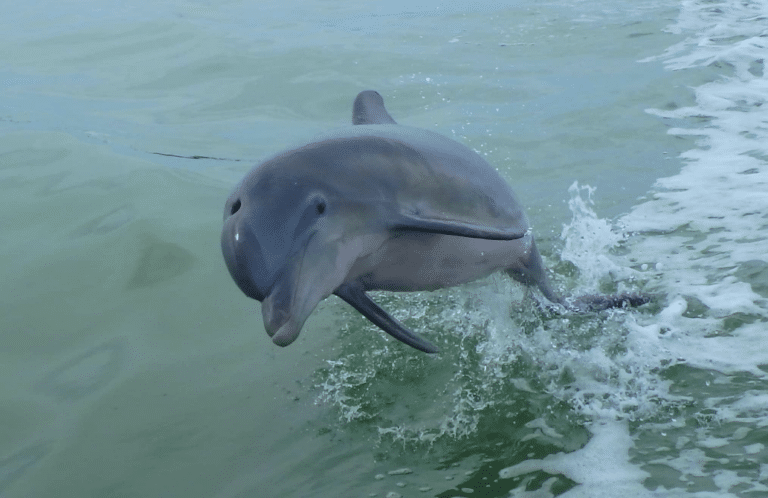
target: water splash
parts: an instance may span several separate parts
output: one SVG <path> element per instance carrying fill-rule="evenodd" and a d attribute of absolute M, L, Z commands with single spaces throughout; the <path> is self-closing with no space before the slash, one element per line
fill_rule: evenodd
<path fill-rule="evenodd" d="M 560 315 L 544 310 L 526 296 L 530 290 L 499 274 L 473 284 L 429 293 L 395 294 L 380 293 L 376 299 L 416 333 L 429 337 L 442 348 L 440 356 L 417 355 L 401 345 L 381 341 L 382 333 L 361 317 L 345 310 L 349 324 L 342 333 L 343 347 L 338 358 L 319 374 L 319 402 L 331 404 L 343 424 L 358 424 L 374 431 L 379 444 L 394 443 L 407 447 L 445 445 L 464 440 L 477 443 L 503 423 L 531 438 L 562 449 L 574 441 L 554 438 L 533 421 L 540 420 L 569 435 L 584 419 L 601 418 L 636 420 L 654 415 L 669 384 L 658 376 L 657 344 L 637 338 L 631 332 L 637 328 L 631 311 L 622 310 L 580 315 Z M 598 217 L 591 207 L 594 189 L 574 184 L 570 189 L 573 218 L 563 231 L 566 248 L 563 252 L 579 270 L 576 284 L 583 288 L 595 287 L 610 274 L 631 276 L 635 272 L 614 262 L 610 253 L 626 236 Z M 347 342 L 345 335 L 355 335 Z"/>
<path fill-rule="evenodd" d="M 614 230 L 608 221 L 598 218 L 592 207 L 594 203 L 592 197 L 597 189 L 588 185 L 581 186 L 575 181 L 568 189 L 571 198 L 568 203 L 572 216 L 571 222 L 563 226 L 561 238 L 565 243 L 561 255 L 562 260 L 572 262 L 580 271 L 580 283 L 586 292 L 595 292 L 601 279 L 605 277 L 611 272 L 617 272 L 620 268 L 608 255 L 609 251 L 617 247 L 624 239 L 624 235 L 620 232 Z"/>

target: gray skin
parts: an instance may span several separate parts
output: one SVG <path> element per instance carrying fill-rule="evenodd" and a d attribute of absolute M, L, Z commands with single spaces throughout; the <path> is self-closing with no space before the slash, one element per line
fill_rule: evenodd
<path fill-rule="evenodd" d="M 460 285 L 502 270 L 520 282 L 538 287 L 549 302 L 567 304 L 551 289 L 524 212 L 506 181 L 479 155 L 455 141 L 426 130 L 397 125 L 385 109 L 382 97 L 373 90 L 359 93 L 353 105 L 353 125 L 327 133 L 302 146 L 285 151 L 254 167 L 234 189 L 225 205 L 221 246 L 228 270 L 240 289 L 248 296 L 261 302 L 265 329 L 277 345 L 286 346 L 294 341 L 317 304 L 331 294 L 339 296 L 385 332 L 416 349 L 429 353 L 438 351 L 434 345 L 407 329 L 368 297 L 367 290 L 422 291 Z M 611 297 L 587 296 L 584 305 L 592 309 L 639 304 L 627 296 Z"/>

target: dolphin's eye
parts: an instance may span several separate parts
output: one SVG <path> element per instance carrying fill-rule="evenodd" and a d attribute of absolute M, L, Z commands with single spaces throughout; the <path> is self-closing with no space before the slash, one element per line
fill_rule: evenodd
<path fill-rule="evenodd" d="M 232 204 L 230 215 L 232 215 L 236 213 L 240 208 L 241 207 L 241 203 L 240 199 L 238 199 Z"/>
<path fill-rule="evenodd" d="M 325 201 L 320 200 L 316 205 L 316 210 L 318 215 L 322 215 L 325 211 L 326 207 L 326 205 Z"/>

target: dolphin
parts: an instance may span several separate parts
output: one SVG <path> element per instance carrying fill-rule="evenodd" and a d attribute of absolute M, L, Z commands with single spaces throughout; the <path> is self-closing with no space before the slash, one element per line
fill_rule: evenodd
<path fill-rule="evenodd" d="M 548 301 L 575 309 L 600 309 L 642 304 L 648 300 L 638 295 L 584 296 L 578 304 L 567 303 L 550 285 L 526 216 L 509 184 L 484 159 L 464 145 L 434 132 L 397 124 L 387 111 L 380 93 L 370 90 L 358 93 L 353 106 L 352 125 L 326 133 L 303 145 L 279 153 L 251 169 L 233 190 L 225 204 L 221 246 L 226 265 L 236 284 L 247 296 L 260 301 L 265 329 L 276 345 L 287 346 L 297 338 L 305 322 L 320 301 L 334 293 L 385 332 L 408 345 L 430 354 L 439 351 L 433 344 L 408 329 L 377 305 L 365 292 L 375 290 L 400 292 L 432 290 L 463 284 L 502 270 L 528 286 L 536 286 Z"/>

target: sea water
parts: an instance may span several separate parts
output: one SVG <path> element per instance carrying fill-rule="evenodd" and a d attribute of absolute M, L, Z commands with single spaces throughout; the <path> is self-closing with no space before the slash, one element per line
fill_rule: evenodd
<path fill-rule="evenodd" d="M 768 257 L 768 165 L 765 57 L 768 52 L 768 2 L 731 0 L 494 2 L 236 1 L 35 2 L 7 8 L 0 22 L 0 387 L 0 497 L 187 497 L 492 496 L 503 497 L 768 496 Z M 228 276 L 218 246 L 224 200 L 234 183 L 259 159 L 349 121 L 355 93 L 368 88 L 379 90 L 396 121 L 441 132 L 477 150 L 509 181 L 524 204 L 555 287 L 564 295 L 634 291 L 653 295 L 653 302 L 638 309 L 577 315 L 539 307 L 535 293 L 499 275 L 460 287 L 429 293 L 376 293 L 374 299 L 408 326 L 440 346 L 442 353 L 429 357 L 390 339 L 335 297 L 320 303 L 295 345 L 277 349 L 264 333 L 258 304 L 242 295 Z"/>

